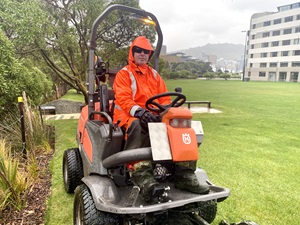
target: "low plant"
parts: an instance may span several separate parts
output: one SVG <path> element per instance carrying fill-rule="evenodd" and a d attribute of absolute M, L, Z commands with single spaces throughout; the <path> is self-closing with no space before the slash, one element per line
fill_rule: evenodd
<path fill-rule="evenodd" d="M 6 116 L 5 120 L 0 123 L 0 130 L 1 132 L 0 139 L 0 210 L 1 210 L 7 207 L 12 207 L 18 210 L 22 208 L 26 202 L 26 194 L 30 188 L 39 178 L 42 172 L 39 163 L 41 156 L 45 154 L 51 154 L 53 148 L 50 143 L 55 143 L 49 138 L 53 136 L 53 130 L 51 126 L 44 124 L 37 110 L 28 107 L 28 111 L 24 112 L 25 129 L 23 131 L 20 124 L 22 117 L 15 112 L 13 112 Z M 26 142 L 22 144 L 22 132 L 25 132 Z"/>
<path fill-rule="evenodd" d="M 4 209 L 8 204 L 12 205 L 14 208 L 19 209 L 24 205 L 24 200 L 22 196 L 25 192 L 29 186 L 30 182 L 27 175 L 25 171 L 22 171 L 21 167 L 19 167 L 19 160 L 11 154 L 11 148 L 3 138 L 0 141 L 0 210 Z"/>

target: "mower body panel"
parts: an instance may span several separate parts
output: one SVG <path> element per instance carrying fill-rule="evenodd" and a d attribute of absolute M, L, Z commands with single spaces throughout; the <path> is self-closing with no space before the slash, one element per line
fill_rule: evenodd
<path fill-rule="evenodd" d="M 109 135 L 110 125 L 106 123 L 104 119 L 100 118 L 97 120 L 87 120 L 87 115 L 83 112 L 79 119 L 79 123 L 77 131 L 77 141 L 79 146 L 79 150 L 82 158 L 83 164 L 84 174 L 85 176 L 93 174 L 107 175 L 107 169 L 103 166 L 102 161 L 106 158 L 116 153 L 121 151 L 122 147 L 123 139 L 123 133 L 120 127 L 116 126 L 113 127 L 112 137 L 110 140 Z M 87 106 L 84 107 L 87 109 Z"/>

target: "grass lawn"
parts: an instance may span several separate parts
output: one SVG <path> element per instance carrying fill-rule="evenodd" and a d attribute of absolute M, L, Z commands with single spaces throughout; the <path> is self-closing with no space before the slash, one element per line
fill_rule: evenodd
<path fill-rule="evenodd" d="M 300 131 L 299 127 L 300 121 L 300 83 L 256 82 L 196 80 L 171 80 L 166 82 L 170 91 L 178 86 L 182 87 L 183 93 L 187 96 L 187 100 L 208 100 L 212 102 L 212 107 L 224 112 L 220 114 L 194 114 L 194 120 L 202 120 L 205 136 L 203 144 L 199 147 L 200 157 L 198 165 L 206 170 L 212 182 L 218 185 L 230 188 L 232 193 L 229 198 L 218 205 L 217 219 L 212 223 L 216 225 L 223 219 L 229 222 L 237 222 L 243 219 L 252 220 L 261 225 L 294 225 L 299 224 L 300 218 L 299 210 L 300 195 L 298 194 L 300 179 Z M 62 174 L 62 160 L 63 150 L 76 146 L 75 135 L 77 121 L 73 120 L 55 121 L 56 129 L 56 151 L 51 166 L 52 176 L 52 194 L 48 201 L 48 207 L 46 219 L 46 224 L 72 224 L 73 196 L 65 193 L 63 189 Z"/>
<path fill-rule="evenodd" d="M 65 95 L 60 98 L 62 100 L 69 100 L 73 101 L 84 102 L 84 98 L 82 94 L 80 93 L 76 93 L 78 92 L 74 89 L 70 89 Z"/>

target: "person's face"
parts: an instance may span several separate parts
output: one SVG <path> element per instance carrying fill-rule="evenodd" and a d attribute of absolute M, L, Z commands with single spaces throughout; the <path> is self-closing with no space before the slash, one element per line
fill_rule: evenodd
<path fill-rule="evenodd" d="M 148 62 L 149 58 L 150 51 L 148 50 L 147 50 L 140 48 L 136 47 L 133 52 L 134 52 L 134 60 L 137 66 L 138 64 L 138 66 L 146 64 Z"/>

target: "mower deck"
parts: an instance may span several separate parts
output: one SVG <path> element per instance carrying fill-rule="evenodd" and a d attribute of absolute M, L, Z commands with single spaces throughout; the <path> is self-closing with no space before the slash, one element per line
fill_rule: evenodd
<path fill-rule="evenodd" d="M 158 203 L 158 198 L 153 199 L 153 201 L 149 202 L 145 202 L 141 194 L 138 194 L 138 188 L 131 185 L 123 187 L 118 187 L 112 188 L 110 178 L 102 177 L 101 176 L 99 184 L 99 177 L 95 176 L 91 176 L 83 178 L 83 182 L 87 184 L 89 187 L 93 186 L 90 190 L 95 197 L 97 195 L 101 197 L 94 199 L 96 208 L 101 211 L 113 213 L 118 214 L 132 214 L 149 213 L 159 211 L 166 210 L 183 206 L 187 204 L 199 202 L 203 202 L 213 200 L 220 202 L 224 200 L 228 197 L 230 193 L 229 189 L 212 185 L 209 186 L 210 190 L 208 194 L 201 195 L 181 190 L 175 188 L 173 182 L 168 182 L 164 183 L 165 187 L 169 187 L 168 195 L 165 199 Z M 97 179 L 99 185 L 89 185 L 89 183 L 94 183 Z"/>

